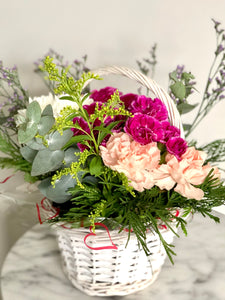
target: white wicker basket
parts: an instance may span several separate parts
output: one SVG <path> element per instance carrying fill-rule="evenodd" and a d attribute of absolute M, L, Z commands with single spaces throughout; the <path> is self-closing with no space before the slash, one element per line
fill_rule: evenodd
<path fill-rule="evenodd" d="M 132 232 L 128 245 L 126 245 L 128 234 L 126 231 L 119 234 L 117 230 L 110 231 L 111 240 L 118 249 L 95 250 L 96 248 L 110 244 L 108 235 L 105 230 L 95 228 L 96 236 L 90 236 L 89 244 L 93 249 L 88 248 L 84 243 L 84 238 L 90 233 L 89 229 L 84 228 L 74 229 L 58 229 L 57 228 L 58 242 L 63 260 L 64 270 L 67 276 L 74 286 L 83 291 L 88 295 L 99 296 L 127 295 L 143 289 L 154 282 L 158 275 L 166 257 L 165 251 L 159 239 L 158 235 L 151 232 L 147 233 L 147 238 L 146 242 L 151 253 L 149 257 L 146 256 L 143 250 L 141 250 L 137 242 L 136 237 Z M 163 237 L 168 243 L 172 242 L 174 236 L 170 230 L 162 229 L 161 233 Z"/>
<path fill-rule="evenodd" d="M 153 283 L 160 271 L 166 256 L 164 248 L 161 243 L 158 234 L 148 231 L 146 242 L 151 253 L 148 258 L 139 246 L 135 234 L 131 233 L 128 245 L 126 247 L 128 233 L 124 231 L 119 234 L 117 229 L 109 232 L 111 239 L 110 241 L 108 233 L 105 229 L 96 228 L 96 235 L 90 234 L 90 230 L 86 228 L 72 229 L 67 229 L 56 225 L 57 230 L 58 240 L 63 260 L 64 270 L 72 284 L 89 295 L 96 296 L 105 296 L 126 295 L 143 289 Z M 171 124 L 177 127 L 181 130 L 181 136 L 183 132 L 180 116 L 173 102 L 167 93 L 159 85 L 149 78 L 135 70 L 124 67 L 117 67 L 113 66 L 100 69 L 93 72 L 100 75 L 111 74 L 123 75 L 140 83 L 151 91 L 155 96 L 163 101 L 167 108 Z M 174 234 L 170 230 L 166 229 L 162 226 L 160 230 L 163 237 L 168 243 L 172 242 Z M 108 245 L 115 245 L 118 249 L 110 249 L 96 250 L 96 248 L 100 248 Z M 85 241 L 88 243 L 89 247 L 85 246 Z M 175 225 L 174 230 L 176 231 Z"/>

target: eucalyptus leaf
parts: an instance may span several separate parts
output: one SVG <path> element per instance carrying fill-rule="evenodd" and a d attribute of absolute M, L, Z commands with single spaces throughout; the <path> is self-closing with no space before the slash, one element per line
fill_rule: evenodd
<path fill-rule="evenodd" d="M 49 134 L 48 139 L 48 144 L 49 150 L 58 150 L 62 149 L 63 146 L 67 144 L 70 139 L 72 138 L 73 134 L 72 130 L 69 129 L 64 131 L 63 132 L 62 136 L 58 131 L 54 131 L 53 133 Z"/>
<path fill-rule="evenodd" d="M 18 140 L 20 144 L 23 144 L 28 142 L 33 139 L 37 132 L 38 128 L 36 123 L 29 123 L 25 130 L 23 125 L 23 127 L 21 126 L 18 130 Z"/>
<path fill-rule="evenodd" d="M 59 168 L 62 164 L 62 162 L 64 158 L 64 151 L 58 150 L 52 151 L 47 148 L 43 150 L 40 150 L 35 157 L 32 166 L 31 175 L 34 176 L 42 175 L 55 170 Z"/>
<path fill-rule="evenodd" d="M 31 147 L 25 146 L 21 148 L 20 147 L 20 152 L 21 154 L 27 161 L 32 163 L 38 151 L 30 148 Z"/>
<path fill-rule="evenodd" d="M 74 146 L 69 148 L 65 151 L 64 163 L 65 161 L 64 167 L 68 167 L 70 166 L 72 162 L 77 162 L 79 160 L 79 156 L 78 156 L 74 154 L 75 152 L 79 153 L 80 151 L 80 149 L 78 147 Z"/>
<path fill-rule="evenodd" d="M 95 186 L 98 184 L 98 179 L 96 177 L 92 176 L 88 176 L 90 175 L 86 176 L 82 179 L 82 183 L 87 184 L 89 184 Z"/>
<path fill-rule="evenodd" d="M 38 102 L 36 101 L 34 101 L 30 103 L 27 108 L 26 114 L 27 118 L 33 122 L 38 124 L 41 118 L 41 108 Z"/>
<path fill-rule="evenodd" d="M 43 180 L 39 185 L 38 187 L 40 191 L 44 196 L 53 201 L 57 203 L 63 203 L 67 201 L 72 198 L 72 195 L 67 191 L 71 188 L 75 187 L 77 183 L 76 179 L 72 177 L 73 176 L 69 174 L 67 175 L 63 175 L 60 179 L 56 180 L 55 185 L 55 187 L 52 186 L 51 181 L 52 181 L 51 177 Z M 82 174 L 78 174 L 78 178 L 81 179 Z"/>
<path fill-rule="evenodd" d="M 50 129 L 51 129 L 55 122 L 55 121 L 54 117 L 50 116 L 42 116 L 40 121 L 38 125 L 38 130 L 39 134 L 43 136 L 48 133 Z"/>
<path fill-rule="evenodd" d="M 36 150 L 42 150 L 46 148 L 46 147 L 43 143 L 42 139 L 40 138 L 38 138 L 34 137 L 33 139 L 26 143 L 28 147 L 29 146 L 31 149 Z"/>
<path fill-rule="evenodd" d="M 42 116 L 52 116 L 53 118 L 53 110 L 51 105 L 49 103 L 44 109 L 41 115 Z"/>
<path fill-rule="evenodd" d="M 181 82 L 177 81 L 177 82 L 170 86 L 170 88 L 172 92 L 179 100 L 183 100 L 185 98 L 186 94 L 186 90 L 185 85 Z"/>

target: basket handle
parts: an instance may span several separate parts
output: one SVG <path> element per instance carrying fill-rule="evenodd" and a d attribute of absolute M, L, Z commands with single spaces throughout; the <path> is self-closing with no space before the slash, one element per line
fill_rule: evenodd
<path fill-rule="evenodd" d="M 180 115 L 173 101 L 167 92 L 161 87 L 153 80 L 140 72 L 135 70 L 135 69 L 125 67 L 113 66 L 107 66 L 109 67 L 105 67 L 92 71 L 91 72 L 100 76 L 105 75 L 111 74 L 122 75 L 136 81 L 148 89 L 158 98 L 164 103 L 168 111 L 169 121 L 170 119 L 171 124 L 175 126 L 180 129 L 181 133 L 181 137 L 184 137 L 184 133 Z M 91 80 L 87 83 L 88 84 Z"/>

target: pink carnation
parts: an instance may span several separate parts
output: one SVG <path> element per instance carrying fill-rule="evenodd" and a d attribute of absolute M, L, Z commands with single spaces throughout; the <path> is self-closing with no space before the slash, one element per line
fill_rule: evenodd
<path fill-rule="evenodd" d="M 139 113 L 135 113 L 133 117 L 128 118 L 128 120 L 127 120 L 124 128 L 125 132 L 132 136 L 133 139 L 142 145 L 145 145 L 154 142 L 159 142 L 164 139 L 163 138 L 163 130 L 160 122 L 156 119 L 150 116 L 143 114 Z"/>
<path fill-rule="evenodd" d="M 189 166 L 197 167 L 201 167 L 203 164 L 207 156 L 207 154 L 205 152 L 197 150 L 193 147 L 188 147 L 186 151 L 181 157 L 181 159 L 185 159 L 191 165 Z"/>
<path fill-rule="evenodd" d="M 135 113 L 141 113 L 153 117 L 159 121 L 167 121 L 168 119 L 168 113 L 165 105 L 160 99 L 156 98 L 154 100 L 143 95 L 139 95 L 138 97 L 131 102 L 129 110 L 134 114 Z"/>
<path fill-rule="evenodd" d="M 141 145 L 137 142 L 132 139 L 128 134 L 121 132 L 119 133 L 114 133 L 106 144 L 106 147 L 100 146 L 101 155 L 103 160 L 104 164 L 112 169 L 125 174 L 130 182 L 130 185 L 134 187 L 137 191 L 141 191 L 152 188 L 154 185 L 153 175 L 152 171 L 158 167 L 160 158 L 160 151 L 157 146 L 154 142 L 147 145 Z"/>
<path fill-rule="evenodd" d="M 90 98 L 91 98 L 96 102 L 107 102 L 110 98 L 111 100 L 111 96 L 118 90 L 116 88 L 110 87 L 105 87 L 105 88 L 98 90 L 93 90 L 90 96 Z M 119 91 L 119 95 L 122 95 L 121 91 L 120 93 Z"/>
<path fill-rule="evenodd" d="M 173 137 L 169 139 L 166 144 L 167 151 L 172 154 L 179 160 L 180 160 L 182 155 L 186 152 L 187 148 L 187 143 L 183 138 L 179 137 Z"/>
<path fill-rule="evenodd" d="M 193 185 L 199 185 L 203 183 L 206 177 L 212 168 L 209 164 L 204 166 L 203 164 L 207 155 L 202 151 L 198 151 L 193 147 L 189 147 L 186 151 L 182 156 L 180 161 L 173 155 L 170 154 L 166 156 L 166 160 L 167 164 L 160 165 L 158 169 L 154 171 L 155 184 L 161 189 L 171 190 L 175 186 L 174 190 L 179 193 L 183 196 L 190 199 L 201 200 L 204 196 L 204 192 L 199 188 L 197 188 Z M 219 178 L 219 174 L 218 169 L 215 169 L 214 174 L 214 178 Z"/>

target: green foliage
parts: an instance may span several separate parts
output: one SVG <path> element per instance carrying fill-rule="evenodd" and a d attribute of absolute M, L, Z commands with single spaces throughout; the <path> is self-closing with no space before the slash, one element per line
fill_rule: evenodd
<path fill-rule="evenodd" d="M 185 102 L 184 102 L 192 92 L 193 85 L 191 81 L 195 78 L 191 73 L 183 72 L 179 73 L 177 69 L 169 74 L 169 79 L 170 77 L 171 82 L 169 87 L 173 96 L 178 100 L 177 106 L 180 111 L 180 113 L 186 113 L 192 110 L 197 105 L 190 105 Z"/>
<path fill-rule="evenodd" d="M 18 131 L 18 140 L 20 144 L 25 144 L 29 142 L 37 135 L 38 135 L 42 136 L 46 134 L 51 130 L 53 125 L 55 122 L 53 115 L 52 107 L 50 105 L 46 106 L 46 107 L 43 112 L 41 112 L 41 108 L 38 102 L 36 101 L 32 101 L 28 106 L 26 112 L 26 118 L 20 118 L 20 116 L 16 117 L 20 120 L 20 123 Z"/>
<path fill-rule="evenodd" d="M 198 212 L 204 216 L 208 216 L 218 223 L 218 218 L 212 214 L 212 208 L 221 205 L 225 203 L 224 197 L 225 187 L 213 178 L 212 172 L 208 175 L 203 184 L 199 186 L 205 192 L 205 197 L 199 201 L 192 199 L 188 199 L 173 191 L 162 191 L 157 187 L 141 192 L 133 191 L 132 195 L 125 185 L 121 185 L 121 174 L 109 169 L 104 174 L 104 181 L 100 176 L 98 182 L 87 181 L 82 188 L 78 185 L 70 190 L 72 196 L 70 209 L 66 212 L 61 214 L 55 221 L 75 222 L 75 226 L 85 220 L 86 227 L 92 225 L 98 221 L 104 222 L 110 224 L 109 220 L 114 220 L 113 226 L 122 228 L 119 230 L 128 229 L 128 243 L 130 234 L 133 231 L 137 237 L 139 243 L 147 255 L 151 255 L 146 244 L 146 234 L 148 230 L 153 231 L 157 233 L 172 263 L 174 254 L 173 245 L 167 243 L 164 239 L 159 228 L 160 223 L 165 225 L 178 236 L 175 230 L 175 228 L 180 226 L 184 234 L 187 235 L 186 222 L 185 218 L 190 214 Z M 184 213 L 176 217 L 175 213 L 178 208 Z"/>
<path fill-rule="evenodd" d="M 101 175 L 103 173 L 104 167 L 102 160 L 100 156 L 97 156 L 93 157 L 89 165 L 89 170 L 91 175 L 95 175 L 97 177 Z"/>

